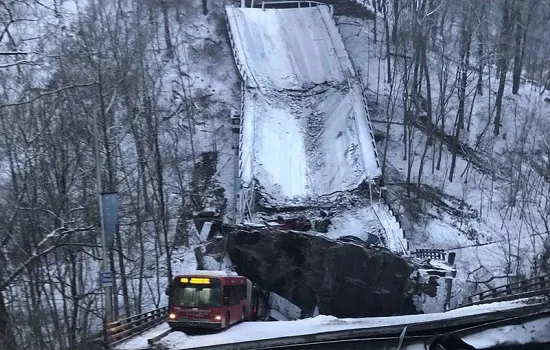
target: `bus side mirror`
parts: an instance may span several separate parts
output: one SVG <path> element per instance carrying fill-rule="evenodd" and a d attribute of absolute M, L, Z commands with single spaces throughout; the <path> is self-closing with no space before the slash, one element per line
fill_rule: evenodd
<path fill-rule="evenodd" d="M 223 299 L 223 306 L 228 306 L 229 304 L 229 298 L 228 296 L 224 296 Z"/>

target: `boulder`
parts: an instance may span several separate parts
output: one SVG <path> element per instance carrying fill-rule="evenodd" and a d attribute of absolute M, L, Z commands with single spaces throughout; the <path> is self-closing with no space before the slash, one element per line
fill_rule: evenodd
<path fill-rule="evenodd" d="M 306 315 L 312 315 L 317 305 L 320 314 L 347 317 L 388 316 L 401 313 L 406 293 L 410 286 L 410 276 L 413 269 L 403 258 L 386 249 L 374 248 L 329 239 L 323 236 L 304 232 L 284 231 L 271 228 L 248 230 L 242 228 L 229 232 L 226 249 L 236 271 L 241 275 L 245 276 L 265 289 L 276 293 L 301 308 Z"/>

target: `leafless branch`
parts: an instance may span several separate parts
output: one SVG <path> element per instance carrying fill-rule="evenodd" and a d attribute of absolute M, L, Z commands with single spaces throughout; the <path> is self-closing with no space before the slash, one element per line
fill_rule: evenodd
<path fill-rule="evenodd" d="M 0 56 L 6 56 L 21 55 L 25 55 L 30 54 L 30 52 L 16 51 L 0 51 Z"/>
<path fill-rule="evenodd" d="M 76 84 L 64 87 L 54 90 L 45 92 L 38 95 L 33 98 L 24 101 L 6 104 L 0 105 L 0 109 L 10 107 L 20 106 L 34 102 L 44 97 L 64 91 L 76 88 L 87 87 L 94 85 L 97 82 L 92 82 L 90 83 L 80 84 Z"/>
<path fill-rule="evenodd" d="M 84 227 L 71 229 L 60 228 L 53 231 L 42 239 L 35 247 L 31 255 L 22 263 L 4 280 L 0 284 L 0 292 L 4 291 L 26 268 L 36 262 L 40 258 L 50 253 L 63 245 L 61 244 L 54 244 L 44 249 L 45 244 L 55 238 L 59 240 L 73 233 L 92 230 L 95 226 Z"/>

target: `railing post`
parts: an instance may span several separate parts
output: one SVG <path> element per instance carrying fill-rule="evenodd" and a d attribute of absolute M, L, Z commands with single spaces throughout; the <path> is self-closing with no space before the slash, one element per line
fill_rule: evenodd
<path fill-rule="evenodd" d="M 448 258 L 447 260 L 448 264 L 452 266 L 453 264 L 454 266 L 456 256 L 456 252 L 449 252 L 448 254 Z"/>
<path fill-rule="evenodd" d="M 527 292 L 528 290 L 528 281 L 524 280 L 520 282 L 521 290 L 523 292 Z"/>

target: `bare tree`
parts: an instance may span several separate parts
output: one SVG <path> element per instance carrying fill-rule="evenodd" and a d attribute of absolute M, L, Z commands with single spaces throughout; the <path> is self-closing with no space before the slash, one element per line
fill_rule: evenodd
<path fill-rule="evenodd" d="M 495 104 L 494 135 L 497 136 L 500 134 L 500 129 L 502 121 L 502 103 L 506 81 L 506 79 L 509 63 L 509 55 L 511 36 L 512 31 L 511 14 L 512 9 L 509 0 L 505 0 L 502 4 L 502 15 L 499 39 L 499 48 L 498 53 L 497 66 L 499 77 L 499 84 Z"/>

